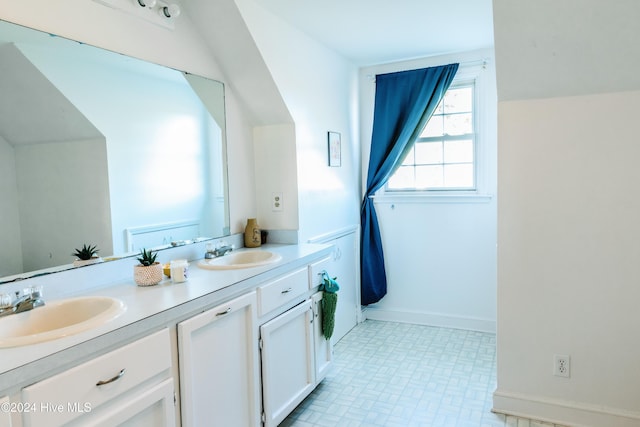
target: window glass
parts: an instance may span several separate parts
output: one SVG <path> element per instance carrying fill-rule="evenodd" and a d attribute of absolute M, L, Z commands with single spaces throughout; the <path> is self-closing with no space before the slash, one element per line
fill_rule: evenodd
<path fill-rule="evenodd" d="M 476 166 L 475 149 L 474 108 L 474 83 L 457 84 L 454 82 L 445 95 L 432 116 L 422 131 L 400 167 L 388 181 L 386 187 L 386 191 L 395 191 L 464 190 L 475 190 L 475 172 Z"/>
<path fill-rule="evenodd" d="M 443 145 L 441 140 L 436 142 L 416 143 L 414 147 L 415 151 L 415 164 L 441 164 L 443 161 Z"/>
<path fill-rule="evenodd" d="M 473 140 L 466 140 L 448 141 L 444 148 L 444 163 L 473 163 Z"/>

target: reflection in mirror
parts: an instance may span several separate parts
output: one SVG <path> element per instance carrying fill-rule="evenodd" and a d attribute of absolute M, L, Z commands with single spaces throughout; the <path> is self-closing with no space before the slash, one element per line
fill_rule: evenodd
<path fill-rule="evenodd" d="M 142 248 L 169 246 L 173 243 L 229 235 L 226 171 L 224 89 L 221 83 L 0 21 L 0 220 L 0 278 L 58 266 L 70 267 L 74 250 L 85 244 L 97 245 L 103 258 L 137 252 Z"/>

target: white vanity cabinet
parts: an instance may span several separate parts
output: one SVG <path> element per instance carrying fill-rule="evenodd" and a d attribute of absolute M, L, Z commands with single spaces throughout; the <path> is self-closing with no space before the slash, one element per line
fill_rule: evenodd
<path fill-rule="evenodd" d="M 322 292 L 315 292 L 318 285 L 318 273 L 328 265 L 329 257 L 291 272 L 263 285 L 258 287 L 258 301 L 261 316 L 260 338 L 262 377 L 263 420 L 265 427 L 276 426 L 309 394 L 326 375 L 331 361 L 331 343 L 323 338 L 321 327 L 321 308 Z"/>
<path fill-rule="evenodd" d="M 171 371 L 172 364 L 169 332 L 167 328 L 126 345 L 66 371 L 26 387 L 21 392 L 23 405 L 22 424 L 26 427 L 89 426 L 138 426 L 142 427 L 175 426 L 174 386 Z"/>
<path fill-rule="evenodd" d="M 89 355 L 96 353 L 90 340 L 67 348 L 50 361 L 44 358 L 22 372 L 20 382 L 1 391 L 0 402 L 21 403 L 16 408 L 35 408 L 18 412 L 0 412 L 0 427 L 82 427 L 89 426 L 174 427 L 178 425 L 185 427 L 215 426 L 276 427 L 313 390 L 326 374 L 331 358 L 331 344 L 323 338 L 321 328 L 321 293 L 317 292 L 319 272 L 330 264 L 329 247 L 309 248 L 295 246 L 282 248 L 283 255 L 290 257 L 289 262 L 249 274 L 196 271 L 186 285 L 171 285 L 140 291 L 140 295 L 130 296 L 131 320 L 136 316 L 135 307 L 152 297 L 171 302 L 166 309 L 147 313 L 111 334 L 96 336 L 97 348 L 109 348 L 88 361 Z M 139 336 L 141 330 L 149 330 L 148 335 L 117 348 L 114 342 L 130 341 Z M 48 371 L 63 359 L 71 369 Z M 184 295 L 187 288 L 194 295 Z"/>
<path fill-rule="evenodd" d="M 236 426 L 251 427 L 260 425 L 260 410 L 259 365 L 256 302 L 256 292 L 250 292 L 227 303 L 217 306 L 178 324 L 178 344 L 180 375 L 181 418 L 183 427 L 214 426 Z"/>
<path fill-rule="evenodd" d="M 264 416 L 263 420 L 265 427 L 277 426 L 316 386 L 315 373 L 312 301 L 307 300 L 264 324 L 260 327 Z"/>

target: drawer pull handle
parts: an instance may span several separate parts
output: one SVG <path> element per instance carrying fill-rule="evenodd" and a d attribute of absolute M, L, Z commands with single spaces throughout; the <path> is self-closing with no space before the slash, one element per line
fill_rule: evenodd
<path fill-rule="evenodd" d="M 215 315 L 218 316 L 223 316 L 231 312 L 231 307 L 230 307 L 225 311 L 219 312 Z"/>
<path fill-rule="evenodd" d="M 118 380 L 122 377 L 124 376 L 126 370 L 124 367 L 117 375 L 107 380 L 102 380 L 96 383 L 96 386 L 100 387 L 101 386 L 114 382 Z"/>
<path fill-rule="evenodd" d="M 292 291 L 292 288 L 291 287 L 285 290 L 281 291 L 282 294 L 284 294 L 288 293 Z"/>

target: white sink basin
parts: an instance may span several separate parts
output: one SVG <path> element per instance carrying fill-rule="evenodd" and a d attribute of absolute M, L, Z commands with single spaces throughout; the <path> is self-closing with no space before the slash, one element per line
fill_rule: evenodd
<path fill-rule="evenodd" d="M 46 305 L 21 313 L 9 315 L 0 319 L 0 347 L 11 347 L 32 344 L 56 339 L 76 334 L 104 324 L 117 317 L 125 311 L 125 305 L 118 299 L 108 297 L 92 296 L 90 297 L 80 297 L 51 302 L 46 302 Z"/>
<path fill-rule="evenodd" d="M 238 269 L 249 268 L 267 265 L 280 261 L 283 258 L 279 254 L 265 250 L 248 250 L 246 251 L 233 252 L 217 258 L 201 260 L 198 264 L 199 267 L 206 269 L 217 270 Z"/>

